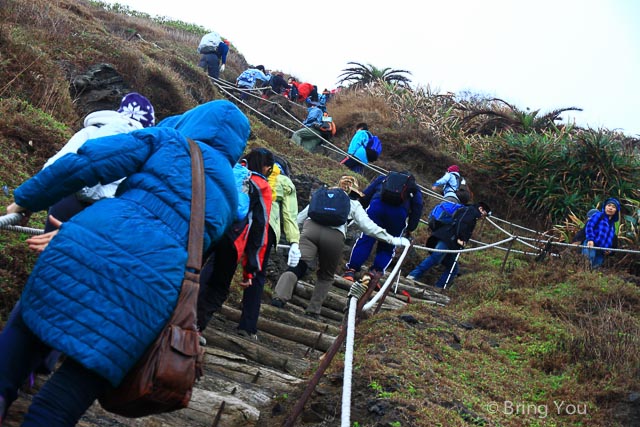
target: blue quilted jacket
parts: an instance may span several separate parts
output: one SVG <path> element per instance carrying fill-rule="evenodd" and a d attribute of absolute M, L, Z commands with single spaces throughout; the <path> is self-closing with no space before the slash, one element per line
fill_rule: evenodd
<path fill-rule="evenodd" d="M 206 201 L 204 250 L 218 240 L 233 221 L 237 203 L 237 192 L 231 167 L 243 153 L 250 131 L 248 119 L 229 101 L 213 101 L 194 108 L 173 120 L 172 127 L 155 127 L 124 134 L 89 140 L 75 154 L 67 154 L 23 184 L 15 192 L 15 202 L 33 211 L 43 210 L 65 196 L 82 188 L 127 177 L 119 187 L 116 198 L 100 200 L 64 223 L 59 233 L 40 256 L 26 285 L 22 298 L 24 321 L 41 340 L 107 379 L 116 386 L 166 324 L 176 304 L 186 263 L 191 193 L 191 162 L 187 137 L 196 140 L 202 151 L 205 165 Z"/>

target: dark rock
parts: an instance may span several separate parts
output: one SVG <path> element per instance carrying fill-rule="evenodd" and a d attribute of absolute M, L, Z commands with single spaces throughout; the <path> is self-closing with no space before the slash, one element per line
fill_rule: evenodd
<path fill-rule="evenodd" d="M 399 316 L 399 319 L 409 324 L 416 324 L 420 322 L 413 316 L 409 314 L 403 314 Z"/>
<path fill-rule="evenodd" d="M 75 99 L 80 112 L 83 117 L 92 112 L 102 110 L 114 110 L 118 108 L 121 100 L 124 95 L 131 91 L 121 75 L 116 70 L 111 64 L 101 63 L 92 66 L 83 73 L 70 76 L 71 81 L 70 92 Z"/>
<path fill-rule="evenodd" d="M 370 402 L 367 408 L 369 412 L 375 414 L 379 416 L 381 416 L 385 415 L 388 405 L 383 402 L 378 401 L 376 402 Z"/>

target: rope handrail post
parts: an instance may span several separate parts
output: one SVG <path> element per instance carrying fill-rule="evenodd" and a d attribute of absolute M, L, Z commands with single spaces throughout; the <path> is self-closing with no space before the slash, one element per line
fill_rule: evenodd
<path fill-rule="evenodd" d="M 320 363 L 315 373 L 307 385 L 303 393 L 294 406 L 291 412 L 282 425 L 284 427 L 293 427 L 295 422 L 303 410 L 305 405 L 322 376 L 345 341 L 347 334 L 347 319 L 345 319 L 340 332 L 329 349 L 328 349 Z M 380 278 L 381 273 L 375 272 L 367 276 L 371 277 L 371 281 L 364 295 L 358 301 L 356 312 L 356 324 L 365 302 L 367 301 Z"/>
<path fill-rule="evenodd" d="M 517 236 L 514 235 L 512 239 L 511 239 L 509 243 L 500 269 L 500 273 L 503 274 L 507 260 L 511 252 L 512 247 L 514 243 L 517 239 Z"/>

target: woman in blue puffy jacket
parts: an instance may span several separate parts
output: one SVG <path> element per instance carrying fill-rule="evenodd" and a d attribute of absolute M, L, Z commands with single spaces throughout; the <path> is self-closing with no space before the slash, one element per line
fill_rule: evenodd
<path fill-rule="evenodd" d="M 34 368 L 32 360 L 41 360 L 41 354 L 55 348 L 68 357 L 34 398 L 24 421 L 24 426 L 73 426 L 105 388 L 118 385 L 166 324 L 175 308 L 186 263 L 191 194 L 191 162 L 187 137 L 197 141 L 204 158 L 206 193 L 204 251 L 219 240 L 235 217 L 237 194 L 232 168 L 243 152 L 250 132 L 248 118 L 229 101 L 214 101 L 199 106 L 174 119 L 171 127 L 156 127 L 87 141 L 77 152 L 64 156 L 16 189 L 15 202 L 6 209 L 8 213 L 40 211 L 84 187 L 126 178 L 119 187 L 115 198 L 100 200 L 66 222 L 39 257 L 21 297 L 22 316 L 0 335 L 0 423 L 7 406 L 16 398 L 12 385 L 23 382 Z"/>

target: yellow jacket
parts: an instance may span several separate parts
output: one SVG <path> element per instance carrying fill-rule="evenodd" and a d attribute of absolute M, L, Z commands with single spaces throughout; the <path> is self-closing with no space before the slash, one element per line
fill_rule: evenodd
<path fill-rule="evenodd" d="M 273 198 L 269 223 L 275 234 L 276 238 L 276 245 L 279 243 L 281 235 L 281 225 L 284 232 L 286 240 L 290 243 L 299 243 L 300 233 L 296 219 L 298 214 L 298 208 L 296 190 L 294 185 L 290 178 L 281 174 L 278 165 L 274 165 L 272 173 L 269 175 L 268 180 L 272 190 Z"/>

